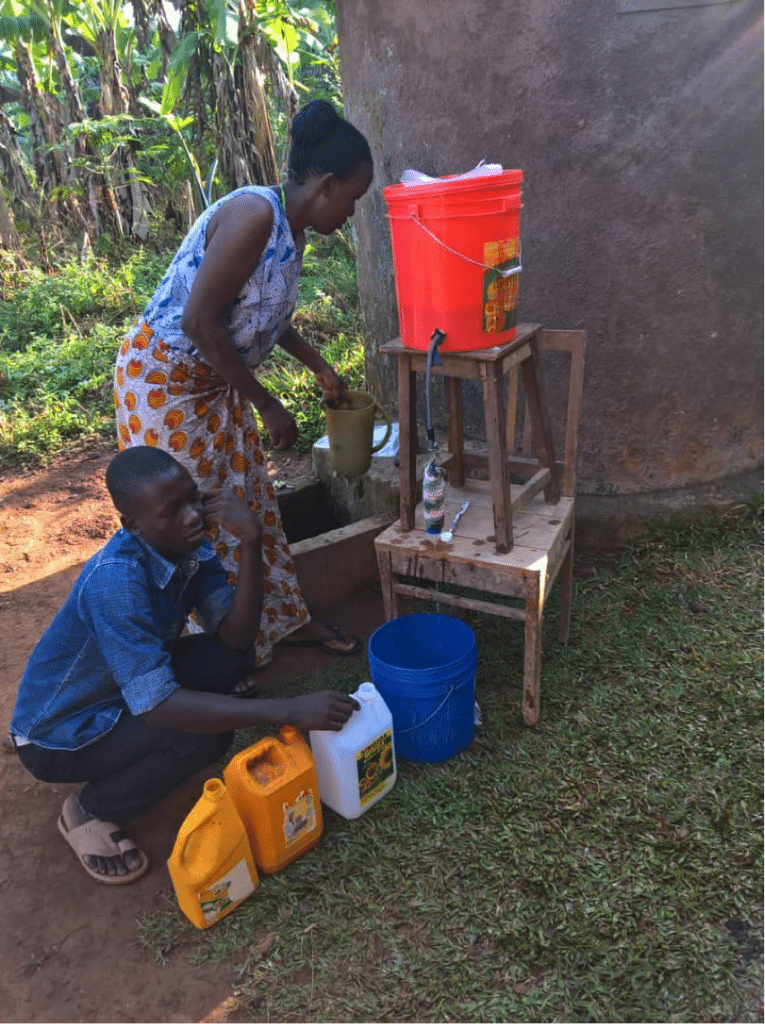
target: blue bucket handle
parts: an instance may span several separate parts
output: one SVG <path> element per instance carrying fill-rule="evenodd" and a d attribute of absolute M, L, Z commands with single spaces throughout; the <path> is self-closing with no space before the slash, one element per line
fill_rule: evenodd
<path fill-rule="evenodd" d="M 454 684 L 439 705 L 428 718 L 422 722 L 405 729 L 398 729 L 394 731 L 401 735 L 415 730 L 421 728 L 435 718 L 455 691 L 457 687 Z"/>

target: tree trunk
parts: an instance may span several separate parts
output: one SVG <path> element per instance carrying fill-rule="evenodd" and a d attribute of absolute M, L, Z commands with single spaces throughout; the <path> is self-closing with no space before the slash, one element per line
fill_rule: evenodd
<path fill-rule="evenodd" d="M 145 52 L 149 49 L 151 32 L 151 18 L 155 17 L 160 45 L 160 54 L 164 78 L 176 40 L 175 34 L 167 18 L 162 0 L 132 0 L 138 45 L 141 51 Z"/>
<path fill-rule="evenodd" d="M 150 231 L 149 215 L 150 205 L 145 190 L 139 178 L 132 153 L 128 147 L 122 146 L 110 157 L 109 164 L 110 191 L 119 207 L 120 234 L 124 233 L 123 224 L 130 224 L 129 234 L 144 242 Z M 123 81 L 122 70 L 117 50 L 114 28 L 98 32 L 96 44 L 99 54 L 101 70 L 101 93 L 99 105 L 102 116 L 114 116 L 129 112 L 130 98 Z"/>
<path fill-rule="evenodd" d="M 278 179 L 278 171 L 263 87 L 264 76 L 257 62 L 257 26 L 247 20 L 247 11 L 243 4 L 239 7 L 239 62 L 235 72 L 223 51 L 213 55 L 213 76 L 216 89 L 215 106 L 217 152 L 222 172 L 233 189 L 249 184 L 274 184 Z"/>
<path fill-rule="evenodd" d="M 247 13 L 244 4 L 240 4 L 239 10 L 240 60 L 236 75 L 237 91 L 241 99 L 242 114 L 245 132 L 245 157 L 257 181 L 262 184 L 273 184 L 280 180 L 264 89 L 265 76 L 259 62 L 258 30 L 256 24 L 246 22 Z"/>
<path fill-rule="evenodd" d="M 3 249 L 10 250 L 18 250 L 20 246 L 20 239 L 17 231 L 15 225 L 12 212 L 6 202 L 4 189 L 0 186 L 0 245 Z"/>
<path fill-rule="evenodd" d="M 80 236 L 88 227 L 88 222 L 75 192 L 76 181 L 70 153 L 62 143 L 63 127 L 61 120 L 61 107 L 55 99 L 40 89 L 31 53 L 26 43 L 16 41 L 17 73 L 24 98 L 24 104 L 30 119 L 30 146 L 33 167 L 41 195 L 48 201 L 53 201 L 64 224 Z"/>
<path fill-rule="evenodd" d="M 13 207 L 37 230 L 39 226 L 39 210 L 40 200 L 34 189 L 27 169 L 28 165 L 26 158 L 17 142 L 13 126 L 4 111 L 0 107 L 0 177 L 9 194 L 12 207 L 8 214 L 13 218 Z"/>
<path fill-rule="evenodd" d="M 299 99 L 297 91 L 289 80 L 276 53 L 262 34 L 258 32 L 257 53 L 256 59 L 258 65 L 267 76 L 270 82 L 272 96 L 278 105 L 285 113 L 287 120 L 284 149 L 278 162 L 279 172 L 279 178 L 286 176 L 289 152 L 290 125 L 299 107 Z"/>
<path fill-rule="evenodd" d="M 91 148 L 85 136 L 81 135 L 75 139 L 72 148 L 80 166 L 76 168 L 71 183 L 73 188 L 82 188 L 83 176 L 93 180 L 88 182 L 87 192 L 90 198 L 91 230 L 96 238 L 101 231 L 101 224 L 112 226 L 112 233 L 118 237 L 123 234 L 121 217 L 111 185 L 103 176 L 93 169 L 85 171 L 85 165 L 94 168 L 98 165 L 99 157 Z M 69 123 L 85 123 L 87 117 L 78 88 L 72 76 L 60 32 L 60 26 L 56 19 L 52 17 L 49 27 L 49 45 L 60 73 L 63 90 L 69 113 Z M 103 62 L 101 68 L 102 76 L 105 70 Z"/>

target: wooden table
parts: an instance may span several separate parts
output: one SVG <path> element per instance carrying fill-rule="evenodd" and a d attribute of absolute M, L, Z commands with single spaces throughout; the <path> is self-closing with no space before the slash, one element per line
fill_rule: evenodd
<path fill-rule="evenodd" d="M 512 511 L 543 489 L 546 504 L 556 504 L 560 497 L 560 485 L 545 397 L 537 340 L 541 324 L 520 324 L 514 340 L 498 347 L 462 352 L 438 352 L 439 363 L 431 365 L 431 375 L 444 377 L 449 457 L 442 463 L 448 471 L 450 486 L 464 488 L 467 469 L 488 476 L 493 509 L 495 546 L 498 553 L 508 552 L 513 546 Z M 398 362 L 400 491 L 400 531 L 410 531 L 414 528 L 417 499 L 416 461 L 417 451 L 416 411 L 416 373 L 426 373 L 428 352 L 404 347 L 399 338 L 380 347 L 379 351 L 396 357 Z M 506 415 L 504 393 L 505 377 L 519 367 L 522 373 L 535 450 L 535 459 L 508 458 Z M 485 456 L 465 453 L 462 387 L 462 380 L 482 381 L 487 451 Z M 511 494 L 510 475 L 513 469 L 530 477 L 522 487 Z"/>

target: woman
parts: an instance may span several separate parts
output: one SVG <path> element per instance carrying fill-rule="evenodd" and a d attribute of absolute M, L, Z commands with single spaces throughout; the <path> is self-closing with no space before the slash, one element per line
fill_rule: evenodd
<path fill-rule="evenodd" d="M 290 642 L 314 645 L 335 654 L 355 654 L 361 645 L 337 627 L 311 622 L 296 577 L 253 411 L 254 406 L 277 451 L 292 447 L 299 436 L 295 418 L 257 381 L 257 369 L 277 344 L 313 372 L 326 400 L 337 400 L 345 386 L 333 368 L 300 335 L 290 322 L 296 300 L 307 227 L 327 236 L 343 225 L 373 180 L 373 162 L 365 137 L 324 101 L 312 101 L 296 115 L 292 128 L 288 180 L 280 186 L 240 188 L 210 206 L 191 227 L 149 305 L 123 342 L 115 367 L 115 400 L 119 447 L 143 444 L 164 447 L 187 468 L 203 490 L 226 483 L 261 516 L 263 527 L 264 607 L 256 648 L 257 664 L 266 664 L 275 644 L 290 634 Z M 235 538 L 216 527 L 210 536 L 234 583 L 241 548 Z"/>

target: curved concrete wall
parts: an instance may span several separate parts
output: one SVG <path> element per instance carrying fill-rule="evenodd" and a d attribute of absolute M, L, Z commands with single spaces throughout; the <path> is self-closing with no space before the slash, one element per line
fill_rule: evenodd
<path fill-rule="evenodd" d="M 656 513 L 722 499 L 759 486 L 762 457 L 762 143 L 763 109 L 761 5 L 751 0 L 731 3 L 678 0 L 556 0 L 542 5 L 531 0 L 336 0 L 347 116 L 368 136 L 376 162 L 376 182 L 357 210 L 360 288 L 366 325 L 367 371 L 371 388 L 393 405 L 394 368 L 376 347 L 399 333 L 389 230 L 382 190 L 410 166 L 435 175 L 465 171 L 483 158 L 525 171 L 519 318 L 557 328 L 584 328 L 589 341 L 580 437 L 579 489 L 591 514 Z M 474 399 L 470 433 L 482 436 L 481 402 Z"/>

